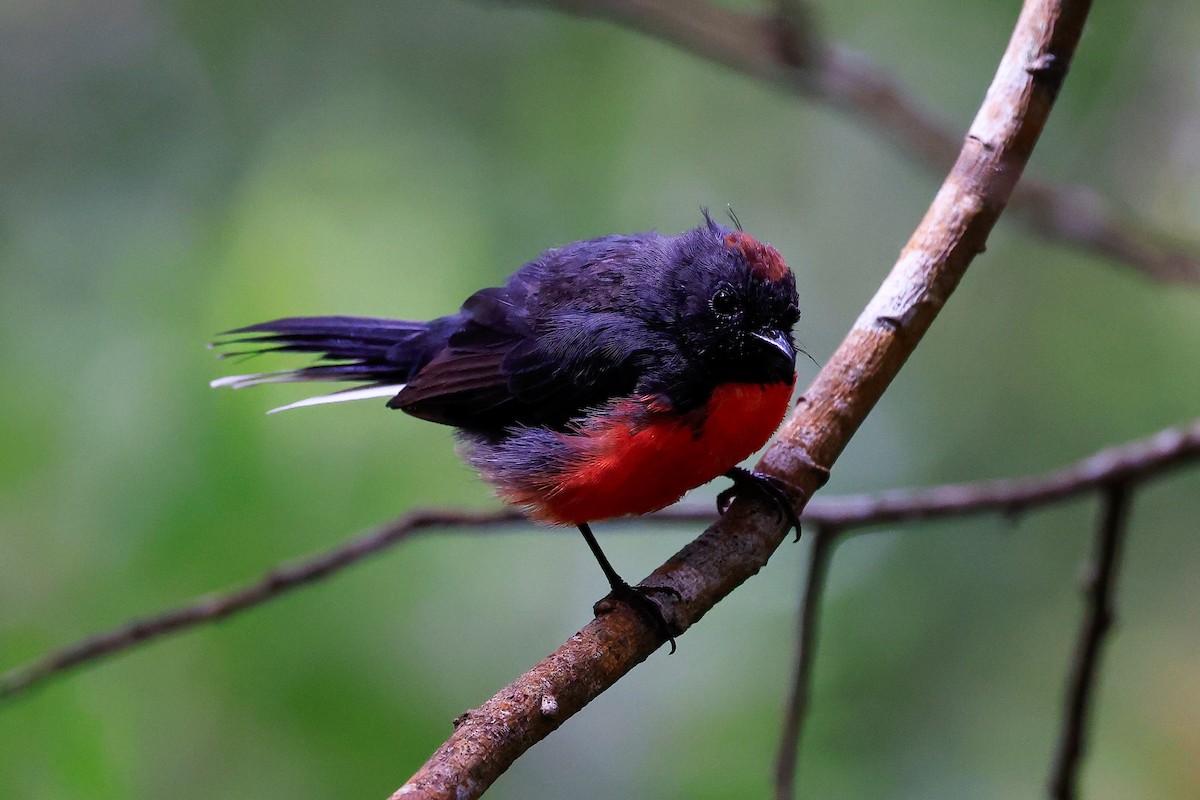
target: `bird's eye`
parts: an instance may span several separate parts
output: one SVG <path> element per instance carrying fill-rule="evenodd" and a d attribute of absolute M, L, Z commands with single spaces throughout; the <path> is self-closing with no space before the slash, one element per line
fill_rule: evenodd
<path fill-rule="evenodd" d="M 723 286 L 715 292 L 710 301 L 710 306 L 713 312 L 721 316 L 731 316 L 736 313 L 739 307 L 738 299 L 733 291 L 728 286 Z"/>

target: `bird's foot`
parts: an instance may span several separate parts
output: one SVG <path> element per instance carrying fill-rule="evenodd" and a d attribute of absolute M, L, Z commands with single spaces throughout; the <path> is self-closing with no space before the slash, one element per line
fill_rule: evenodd
<path fill-rule="evenodd" d="M 781 520 L 787 523 L 789 529 L 794 529 L 796 533 L 795 541 L 799 540 L 801 533 L 801 523 L 782 480 L 773 476 L 751 471 L 739 467 L 735 467 L 724 474 L 733 481 L 733 485 L 720 492 L 716 499 L 718 512 L 723 515 L 735 497 L 747 490 L 751 490 L 775 502 Z"/>
<path fill-rule="evenodd" d="M 672 587 L 660 586 L 633 586 L 622 580 L 613 584 L 611 593 L 595 604 L 594 611 L 598 616 L 612 610 L 613 603 L 620 602 L 631 608 L 651 627 L 670 643 L 670 655 L 676 651 L 675 637 L 682 632 L 677 626 L 667 620 L 660 605 L 649 596 L 656 593 L 672 595 L 676 601 L 682 599 L 680 593 Z"/>

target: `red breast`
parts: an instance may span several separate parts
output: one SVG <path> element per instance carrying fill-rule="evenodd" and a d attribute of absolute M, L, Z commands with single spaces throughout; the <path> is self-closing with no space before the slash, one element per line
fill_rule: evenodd
<path fill-rule="evenodd" d="M 531 516 L 546 522 L 573 525 L 620 516 L 642 514 L 658 510 L 679 500 L 687 491 L 715 479 L 762 447 L 780 424 L 787 411 L 795 378 L 789 383 L 760 384 L 730 383 L 716 387 L 704 408 L 681 415 L 661 406 L 654 398 L 637 398 L 620 403 L 576 431 L 561 434 L 575 456 L 558 474 L 539 476 L 544 491 L 502 490 L 506 500 L 528 509 Z"/>

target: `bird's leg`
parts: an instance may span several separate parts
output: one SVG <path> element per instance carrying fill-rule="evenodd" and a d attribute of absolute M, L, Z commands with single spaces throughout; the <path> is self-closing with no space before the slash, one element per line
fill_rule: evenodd
<path fill-rule="evenodd" d="M 673 595 L 677 600 L 682 598 L 678 591 L 670 587 L 650 587 L 632 586 L 617 573 L 600 547 L 588 524 L 582 523 L 577 526 L 610 585 L 611 590 L 608 597 L 627 604 L 652 627 L 666 638 L 670 644 L 670 654 L 676 651 L 675 635 L 680 631 L 665 618 L 659 605 L 649 598 L 650 593 L 663 593 Z"/>
<path fill-rule="evenodd" d="M 801 531 L 800 520 L 781 480 L 773 476 L 747 470 L 740 467 L 734 467 L 724 474 L 733 481 L 733 485 L 720 492 L 717 497 L 717 508 L 719 513 L 723 514 L 736 496 L 747 490 L 752 490 L 775 502 L 779 511 L 781 520 L 796 531 L 796 541 L 800 539 Z"/>

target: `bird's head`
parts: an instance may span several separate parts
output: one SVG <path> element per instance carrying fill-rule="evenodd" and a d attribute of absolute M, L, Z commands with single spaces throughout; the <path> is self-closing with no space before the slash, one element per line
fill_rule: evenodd
<path fill-rule="evenodd" d="M 791 332 L 800 315 L 794 276 L 776 249 L 753 238 L 738 227 L 731 230 L 715 222 L 705 213 L 706 223 L 677 237 L 669 288 L 677 314 L 673 327 L 685 354 L 703 364 L 718 382 L 772 383 L 793 381 L 795 373 L 796 346 Z"/>

